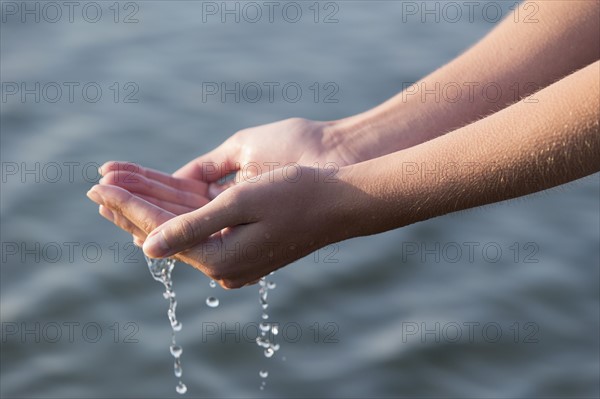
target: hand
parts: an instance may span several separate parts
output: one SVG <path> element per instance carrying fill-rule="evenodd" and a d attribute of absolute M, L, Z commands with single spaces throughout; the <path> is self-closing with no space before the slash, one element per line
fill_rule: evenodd
<path fill-rule="evenodd" d="M 212 199 L 225 189 L 237 182 L 245 180 L 253 180 L 255 176 L 280 168 L 290 163 L 318 168 L 325 168 L 329 166 L 336 169 L 359 161 L 357 153 L 343 144 L 343 135 L 337 128 L 336 122 L 321 122 L 298 118 L 292 118 L 281 121 L 239 131 L 214 150 L 193 160 L 174 173 L 175 177 L 194 180 L 209 184 L 208 197 Z M 235 181 L 224 185 L 218 184 L 218 180 L 233 172 L 238 172 Z"/>
<path fill-rule="evenodd" d="M 294 178 L 275 171 L 270 175 L 261 175 L 256 182 L 242 182 L 225 191 L 211 202 L 196 210 L 178 216 L 119 187 L 111 185 L 95 185 L 87 195 L 101 206 L 101 213 L 120 227 L 145 241 L 144 252 L 151 257 L 173 257 L 195 267 L 227 288 L 237 288 L 253 282 L 265 275 L 328 244 L 347 238 L 349 230 L 353 229 L 351 220 L 338 205 L 342 196 L 347 195 L 348 185 L 318 169 L 301 167 Z"/>
<path fill-rule="evenodd" d="M 290 164 L 297 165 L 314 166 L 328 169 L 325 173 L 334 174 L 340 167 L 359 161 L 357 155 L 343 144 L 341 130 L 337 128 L 336 122 L 320 122 L 297 118 L 285 120 L 239 131 L 214 150 L 192 161 L 173 174 L 173 176 L 131 163 L 111 161 L 104 164 L 100 169 L 101 178 L 100 185 L 110 184 L 121 187 L 141 198 L 171 213 L 178 215 L 192 211 L 204 205 L 210 200 L 235 183 L 244 180 L 253 181 L 256 176 Z M 225 184 L 218 184 L 218 180 L 228 174 L 237 171 L 236 177 Z M 143 242 L 142 237 L 134 235 L 134 243 L 141 246 Z M 105 218 L 108 214 L 106 209 L 101 208 L 100 212 Z"/>

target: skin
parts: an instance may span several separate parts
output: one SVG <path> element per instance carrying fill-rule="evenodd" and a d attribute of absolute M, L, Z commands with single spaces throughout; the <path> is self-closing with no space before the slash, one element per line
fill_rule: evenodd
<path fill-rule="evenodd" d="M 378 233 L 455 211 L 513 198 L 568 182 L 600 170 L 599 97 L 598 2 L 538 2 L 537 24 L 514 23 L 510 18 L 470 50 L 420 82 L 432 86 L 437 82 L 494 82 L 504 88 L 518 82 L 526 90 L 518 96 L 546 87 L 515 103 L 514 92 L 502 90 L 508 97 L 490 103 L 489 98 L 464 96 L 457 102 L 435 101 L 434 97 L 408 96 L 409 89 L 372 110 L 340 121 L 322 122 L 293 119 L 238 132 L 218 148 L 188 163 L 172 176 L 140 167 L 130 180 L 121 172 L 132 164 L 109 162 L 100 169 L 104 177 L 87 195 L 100 205 L 100 214 L 132 234 L 147 255 L 154 257 L 172 256 L 195 267 L 228 288 L 238 288 L 325 245 L 353 237 Z M 219 185 L 217 179 L 254 161 L 259 166 L 233 184 Z M 303 167 L 276 169 L 270 162 L 295 163 Z M 324 168 L 328 161 L 340 168 Z"/>

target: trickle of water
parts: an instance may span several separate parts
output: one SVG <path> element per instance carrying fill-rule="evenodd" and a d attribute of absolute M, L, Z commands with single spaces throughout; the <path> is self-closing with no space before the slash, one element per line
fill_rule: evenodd
<path fill-rule="evenodd" d="M 216 287 L 216 283 L 215 281 L 211 279 L 209 284 L 211 288 L 215 288 Z"/>
<path fill-rule="evenodd" d="M 166 289 L 162 296 L 169 301 L 169 307 L 167 313 L 172 329 L 172 336 L 170 348 L 170 352 L 175 359 L 174 366 L 174 373 L 176 377 L 181 378 L 183 372 L 180 359 L 182 352 L 182 347 L 176 344 L 175 333 L 182 330 L 182 324 L 176 319 L 176 310 L 177 304 L 175 291 L 174 290 L 171 276 L 175 263 L 175 259 L 152 259 L 145 256 L 149 270 L 153 278 L 163 284 Z M 187 387 L 180 379 L 176 387 L 176 392 L 184 395 L 187 391 Z"/>
<path fill-rule="evenodd" d="M 257 345 L 264 350 L 264 355 L 266 358 L 270 358 L 280 349 L 280 345 L 271 341 L 267 335 L 269 332 L 274 336 L 278 335 L 279 330 L 277 325 L 266 321 L 269 317 L 267 313 L 268 303 L 267 304 L 268 291 L 273 290 L 276 286 L 275 282 L 269 281 L 267 282 L 265 276 L 259 280 L 259 301 L 262 311 L 261 317 L 263 321 L 259 324 L 260 334 L 256 339 Z M 260 390 L 264 390 L 266 383 L 265 379 L 268 377 L 268 370 L 261 370 L 258 375 L 263 379 L 260 386 Z"/>

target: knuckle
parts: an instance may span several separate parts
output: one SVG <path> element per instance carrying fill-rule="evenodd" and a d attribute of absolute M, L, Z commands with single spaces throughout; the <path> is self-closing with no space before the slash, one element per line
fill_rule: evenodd
<path fill-rule="evenodd" d="M 176 240 L 188 243 L 190 242 L 194 242 L 197 240 L 198 234 L 193 222 L 187 218 L 181 218 L 178 222 L 173 228 L 172 235 Z"/>
<path fill-rule="evenodd" d="M 122 192 L 114 189 L 116 196 L 108 196 L 108 201 L 107 201 L 109 205 L 116 213 L 123 214 L 127 211 L 128 203 L 134 197 L 128 192 Z"/>
<path fill-rule="evenodd" d="M 144 220 L 140 220 L 141 227 L 144 232 L 148 234 L 149 233 L 154 230 L 155 226 L 155 223 L 154 223 L 150 220 L 147 218 L 142 219 Z"/>

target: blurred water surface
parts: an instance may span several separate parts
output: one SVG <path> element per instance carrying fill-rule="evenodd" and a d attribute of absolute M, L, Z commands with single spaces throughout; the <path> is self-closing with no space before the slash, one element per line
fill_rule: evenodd
<path fill-rule="evenodd" d="M 52 104 L 52 85 L 37 103 L 31 94 L 23 102 L 18 94 L 3 98 L 1 106 L 1 155 L 3 166 L 1 198 L 2 265 L 0 272 L 2 337 L 0 394 L 4 397 L 34 398 L 157 397 L 176 396 L 168 345 L 171 336 L 160 286 L 150 277 L 140 252 L 127 245 L 130 237 L 102 219 L 85 194 L 97 177 L 92 166 L 110 159 L 128 160 L 168 171 L 213 148 L 238 129 L 294 116 L 325 120 L 346 116 L 370 108 L 459 54 L 495 25 L 477 12 L 474 21 L 423 23 L 415 16 L 403 21 L 403 2 L 349 1 L 319 4 L 319 23 L 314 23 L 313 2 L 299 2 L 304 17 L 292 24 L 276 13 L 273 24 L 264 17 L 255 23 L 207 14 L 207 1 L 144 1 L 115 3 L 120 12 L 115 24 L 114 2 L 98 2 L 103 17 L 96 23 L 87 22 L 76 8 L 72 24 L 65 15 L 56 23 L 16 18 L 3 7 L 1 34 L 1 82 L 58 83 L 64 90 L 62 99 Z M 523 199 L 440 218 L 381 235 L 348 241 L 303 259 L 273 275 L 278 287 L 269 296 L 271 320 L 288 327 L 279 337 L 283 349 L 267 360 L 251 339 L 261 316 L 256 286 L 235 291 L 211 290 L 206 277 L 182 263 L 173 272 L 183 330 L 177 339 L 183 346 L 184 377 L 190 397 L 520 397 L 597 397 L 599 393 L 599 180 L 595 175 L 566 186 Z M 274 102 L 202 98 L 202 82 L 237 82 L 296 82 L 304 90 L 299 102 L 286 101 L 278 91 Z M 316 102 L 309 85 L 335 83 L 337 103 Z M 102 88 L 102 97 L 94 103 L 83 98 L 81 88 L 90 81 Z M 34 168 L 39 163 L 40 173 L 11 175 L 7 167 Z M 208 309 L 203 300 L 216 291 L 222 305 Z M 68 100 L 64 82 L 78 82 L 73 103 Z M 262 367 L 270 371 L 266 391 L 258 391 Z M 56 183 L 48 166 L 54 162 L 63 166 Z M 74 179 L 69 180 L 67 162 L 73 162 Z M 338 23 L 321 23 L 331 12 Z M 512 3 L 501 3 L 506 14 Z M 138 22 L 122 23 L 126 16 Z"/>

